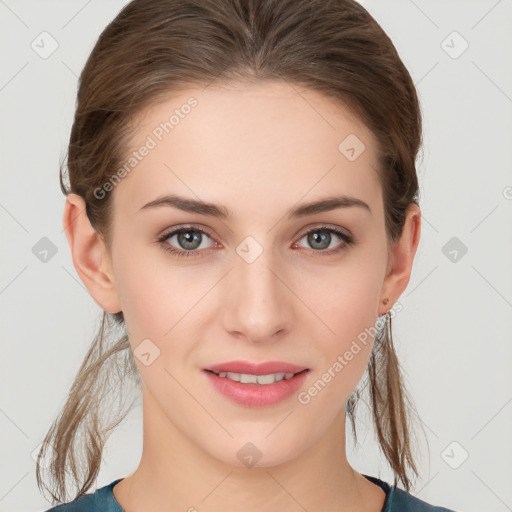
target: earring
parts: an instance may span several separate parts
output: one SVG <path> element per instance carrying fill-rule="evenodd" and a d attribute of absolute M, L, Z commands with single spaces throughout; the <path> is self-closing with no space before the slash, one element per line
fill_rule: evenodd
<path fill-rule="evenodd" d="M 383 329 L 383 328 L 387 328 L 388 318 L 390 318 L 390 314 L 389 311 L 379 316 L 377 320 L 376 326 L 379 331 Z M 389 304 L 389 300 L 390 299 L 386 298 L 381 302 L 385 305 Z"/>

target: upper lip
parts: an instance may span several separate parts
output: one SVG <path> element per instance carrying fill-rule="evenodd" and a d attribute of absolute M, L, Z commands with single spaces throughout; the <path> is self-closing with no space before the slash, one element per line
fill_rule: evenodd
<path fill-rule="evenodd" d="M 271 361 L 260 363 L 241 361 L 230 361 L 206 367 L 202 370 L 209 370 L 216 373 L 225 372 L 230 372 L 243 374 L 262 375 L 277 373 L 298 373 L 309 368 L 290 363 L 278 361 Z"/>

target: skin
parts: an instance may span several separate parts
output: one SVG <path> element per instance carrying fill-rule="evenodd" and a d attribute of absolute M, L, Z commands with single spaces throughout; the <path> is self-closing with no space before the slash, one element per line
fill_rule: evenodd
<path fill-rule="evenodd" d="M 194 95 L 199 104 L 112 190 L 114 205 L 113 237 L 110 251 L 88 222 L 81 197 L 71 193 L 66 199 L 64 223 L 76 270 L 97 304 L 110 313 L 123 312 L 133 351 L 146 338 L 160 350 L 160 354 L 148 367 L 135 358 L 143 383 L 143 454 L 138 468 L 114 487 L 114 495 L 126 512 L 182 510 L 221 511 L 228 505 L 234 510 L 331 511 L 380 512 L 385 502 L 385 493 L 350 466 L 345 451 L 345 403 L 364 373 L 372 347 L 371 341 L 305 406 L 294 395 L 280 404 L 264 408 L 250 408 L 233 403 L 213 389 L 200 368 L 229 360 L 288 361 L 311 369 L 301 390 L 307 390 L 350 346 L 354 339 L 393 306 L 408 284 L 420 234 L 420 209 L 410 205 L 401 238 L 392 245 L 386 237 L 381 186 L 377 176 L 377 143 L 372 133 L 347 109 L 310 90 L 303 90 L 283 82 L 226 85 L 184 90 L 145 110 L 138 118 L 131 143 L 137 149 L 156 126 Z M 167 192 L 224 205 L 234 214 L 231 220 L 222 220 L 165 206 L 139 211 L 143 205 Z M 371 213 L 360 207 L 343 208 L 289 220 L 287 210 L 304 203 L 343 193 L 368 203 Z M 176 235 L 159 244 L 155 240 L 171 228 L 191 225 L 209 231 L 192 257 L 180 258 L 164 251 L 163 243 L 185 251 Z M 325 255 L 325 251 L 345 243 L 332 232 L 329 249 L 312 246 L 305 233 L 326 223 L 351 234 L 358 241 L 337 254 Z M 349 161 L 337 148 L 348 134 L 355 134 L 367 147 L 355 161 Z M 254 262 L 248 264 L 235 250 L 248 235 L 254 238 L 264 250 Z M 245 467 L 236 454 L 250 440 L 263 455 L 254 467 Z"/>

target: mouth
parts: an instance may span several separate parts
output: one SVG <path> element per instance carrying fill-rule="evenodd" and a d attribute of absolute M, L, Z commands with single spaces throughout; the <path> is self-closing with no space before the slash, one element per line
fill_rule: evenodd
<path fill-rule="evenodd" d="M 238 361 L 232 361 L 201 369 L 207 377 L 207 381 L 223 396 L 236 404 L 248 407 L 267 407 L 276 405 L 287 400 L 303 386 L 311 369 L 285 362 L 275 362 L 257 363 Z"/>
<path fill-rule="evenodd" d="M 220 377 L 229 379 L 235 382 L 239 382 L 243 384 L 253 384 L 268 385 L 285 380 L 289 380 L 295 377 L 295 376 L 309 371 L 307 368 L 298 372 L 277 372 L 273 373 L 256 375 L 247 373 L 229 372 L 224 371 L 218 372 L 211 370 L 204 370 Z"/>

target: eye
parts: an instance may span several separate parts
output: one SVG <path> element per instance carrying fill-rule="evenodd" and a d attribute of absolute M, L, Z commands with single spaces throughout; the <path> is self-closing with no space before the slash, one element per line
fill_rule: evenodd
<path fill-rule="evenodd" d="M 338 253 L 346 249 L 355 243 L 355 239 L 336 228 L 325 226 L 320 226 L 309 231 L 304 234 L 301 239 L 306 238 L 306 241 L 315 252 L 320 252 L 323 254 L 330 255 Z M 333 249 L 330 242 L 335 242 L 335 238 L 341 239 L 343 244 Z M 333 233 L 334 235 L 334 241 L 333 238 Z"/>
<path fill-rule="evenodd" d="M 180 227 L 164 234 L 157 239 L 164 250 L 178 257 L 200 257 L 205 256 L 208 252 L 200 249 L 207 249 L 212 247 L 204 243 L 206 239 L 212 239 L 211 235 L 207 232 L 201 229 L 193 227 Z M 320 226 L 309 231 L 302 235 L 301 240 L 305 237 L 312 250 L 326 256 L 339 253 L 355 243 L 355 239 L 336 228 L 327 226 Z M 341 239 L 342 243 L 337 247 L 332 248 L 331 244 L 336 238 Z M 174 239 L 174 247 L 170 241 Z"/>
<path fill-rule="evenodd" d="M 203 251 L 199 251 L 196 249 L 205 249 L 209 247 L 204 245 L 205 237 L 210 238 L 210 235 L 204 230 L 192 227 L 184 227 L 168 232 L 158 238 L 158 242 L 161 243 L 163 249 L 178 257 L 201 256 L 203 255 Z M 168 241 L 174 239 L 178 247 L 178 248 L 171 246 Z"/>

